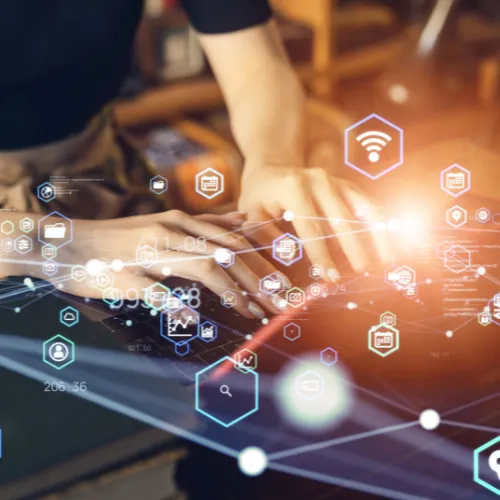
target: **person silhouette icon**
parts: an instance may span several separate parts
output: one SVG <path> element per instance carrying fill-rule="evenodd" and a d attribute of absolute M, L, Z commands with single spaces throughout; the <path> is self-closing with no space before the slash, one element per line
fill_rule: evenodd
<path fill-rule="evenodd" d="M 59 342 L 54 344 L 50 347 L 49 354 L 50 358 L 54 361 L 59 362 L 63 361 L 68 357 L 69 353 L 68 347 L 64 344 Z"/>

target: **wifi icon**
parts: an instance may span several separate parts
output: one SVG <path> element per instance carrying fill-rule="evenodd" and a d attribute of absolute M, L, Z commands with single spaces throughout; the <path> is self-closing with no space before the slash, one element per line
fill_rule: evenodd
<path fill-rule="evenodd" d="M 367 152 L 368 150 L 368 158 L 371 163 L 377 163 L 380 159 L 380 151 L 387 146 L 387 144 L 393 139 L 388 134 L 380 131 L 373 130 L 367 131 L 357 136 L 356 139 Z"/>

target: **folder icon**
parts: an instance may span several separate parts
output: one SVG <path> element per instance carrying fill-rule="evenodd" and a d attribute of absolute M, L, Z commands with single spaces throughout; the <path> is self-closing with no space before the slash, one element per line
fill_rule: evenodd
<path fill-rule="evenodd" d="M 57 224 L 50 225 L 46 225 L 44 228 L 44 238 L 51 239 L 61 239 L 65 238 L 66 230 L 66 226 L 62 223 L 55 223 Z"/>

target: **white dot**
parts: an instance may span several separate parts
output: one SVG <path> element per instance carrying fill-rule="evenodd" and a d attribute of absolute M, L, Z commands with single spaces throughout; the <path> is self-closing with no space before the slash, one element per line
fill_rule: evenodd
<path fill-rule="evenodd" d="M 431 278 L 427 278 L 425 281 L 425 283 L 430 285 L 432 283 L 432 279 Z"/>
<path fill-rule="evenodd" d="M 17 307 L 13 310 L 17 313 L 20 313 L 21 309 L 18 307 Z"/>
<path fill-rule="evenodd" d="M 447 336 L 445 337 L 452 338 L 453 336 L 453 331 L 449 330 L 447 331 L 446 331 L 445 335 Z"/>
<path fill-rule="evenodd" d="M 260 448 L 256 447 L 247 447 L 240 452 L 238 456 L 238 465 L 241 471 L 245 474 L 249 476 L 257 476 L 263 473 L 267 467 L 268 461 L 266 453 Z"/>
<path fill-rule="evenodd" d="M 440 422 L 440 415 L 435 410 L 431 409 L 426 409 L 420 414 L 419 421 L 421 426 L 426 430 L 435 430 L 439 426 Z"/>
<path fill-rule="evenodd" d="M 353 302 L 350 302 L 347 304 L 347 308 L 351 310 L 355 309 L 356 307 L 357 309 L 357 304 Z"/>
<path fill-rule="evenodd" d="M 246 291 L 242 291 L 242 296 L 247 296 L 248 294 L 248 292 Z"/>
<path fill-rule="evenodd" d="M 232 259 L 232 255 L 230 251 L 228 249 L 222 248 L 217 248 L 214 253 L 214 257 L 216 261 L 220 264 L 226 264 L 230 263 Z"/>
<path fill-rule="evenodd" d="M 393 219 L 389 221 L 387 226 L 389 231 L 396 231 L 400 230 L 401 226 L 401 225 L 400 221 L 396 219 Z"/>
<path fill-rule="evenodd" d="M 367 270 L 365 273 L 364 271 L 364 276 L 367 277 L 371 276 L 370 275 L 370 274 Z"/>
<path fill-rule="evenodd" d="M 380 158 L 380 157 L 378 153 L 373 151 L 374 152 L 370 152 L 368 156 L 369 161 L 373 163 L 377 162 Z"/>
<path fill-rule="evenodd" d="M 398 104 L 402 104 L 408 101 L 409 95 L 408 89 L 404 85 L 400 84 L 394 84 L 390 86 L 388 91 L 389 97 L 391 100 Z"/>
<path fill-rule="evenodd" d="M 91 276 L 97 276 L 101 274 L 104 270 L 104 263 L 97 259 L 92 259 L 88 261 L 86 265 L 86 269 L 87 273 Z"/>
<path fill-rule="evenodd" d="M 63 283 L 59 283 L 57 286 L 58 289 L 61 290 L 64 288 L 64 284 Z"/>
<path fill-rule="evenodd" d="M 477 273 L 480 275 L 484 275 L 486 273 L 486 269 L 482 266 L 477 269 Z"/>
<path fill-rule="evenodd" d="M 127 320 L 126 322 L 126 326 L 128 326 L 128 327 L 132 326 L 133 323 L 132 320 Z"/>
<path fill-rule="evenodd" d="M 172 269 L 166 266 L 162 268 L 162 273 L 164 276 L 168 276 L 171 275 L 172 271 L 170 270 Z"/>
<path fill-rule="evenodd" d="M 112 261 L 111 266 L 112 270 L 116 272 L 119 272 L 123 270 L 124 266 L 124 265 L 123 261 L 119 259 L 116 259 Z"/>
<path fill-rule="evenodd" d="M 155 309 L 151 309 L 150 314 L 152 316 L 157 316 L 158 313 Z"/>
<path fill-rule="evenodd" d="M 34 288 L 34 284 L 32 280 L 30 278 L 26 278 L 24 279 L 24 283 L 28 288 L 32 289 Z"/>
<path fill-rule="evenodd" d="M 269 319 L 267 318 L 263 318 L 261 321 L 263 325 L 267 325 L 269 323 Z"/>
<path fill-rule="evenodd" d="M 283 215 L 283 219 L 286 221 L 292 221 L 294 218 L 294 213 L 290 210 L 286 210 Z"/>
<path fill-rule="evenodd" d="M 253 337 L 252 334 L 248 334 L 245 336 L 246 340 L 252 340 Z"/>

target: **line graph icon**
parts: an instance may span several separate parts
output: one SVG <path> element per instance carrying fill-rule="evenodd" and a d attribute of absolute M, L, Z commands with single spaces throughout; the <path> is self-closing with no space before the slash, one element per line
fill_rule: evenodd
<path fill-rule="evenodd" d="M 387 145 L 393 139 L 390 135 L 381 131 L 375 130 L 371 130 L 362 133 L 357 136 L 356 139 L 368 153 L 368 158 L 371 163 L 377 163 L 380 159 L 380 153 Z"/>

